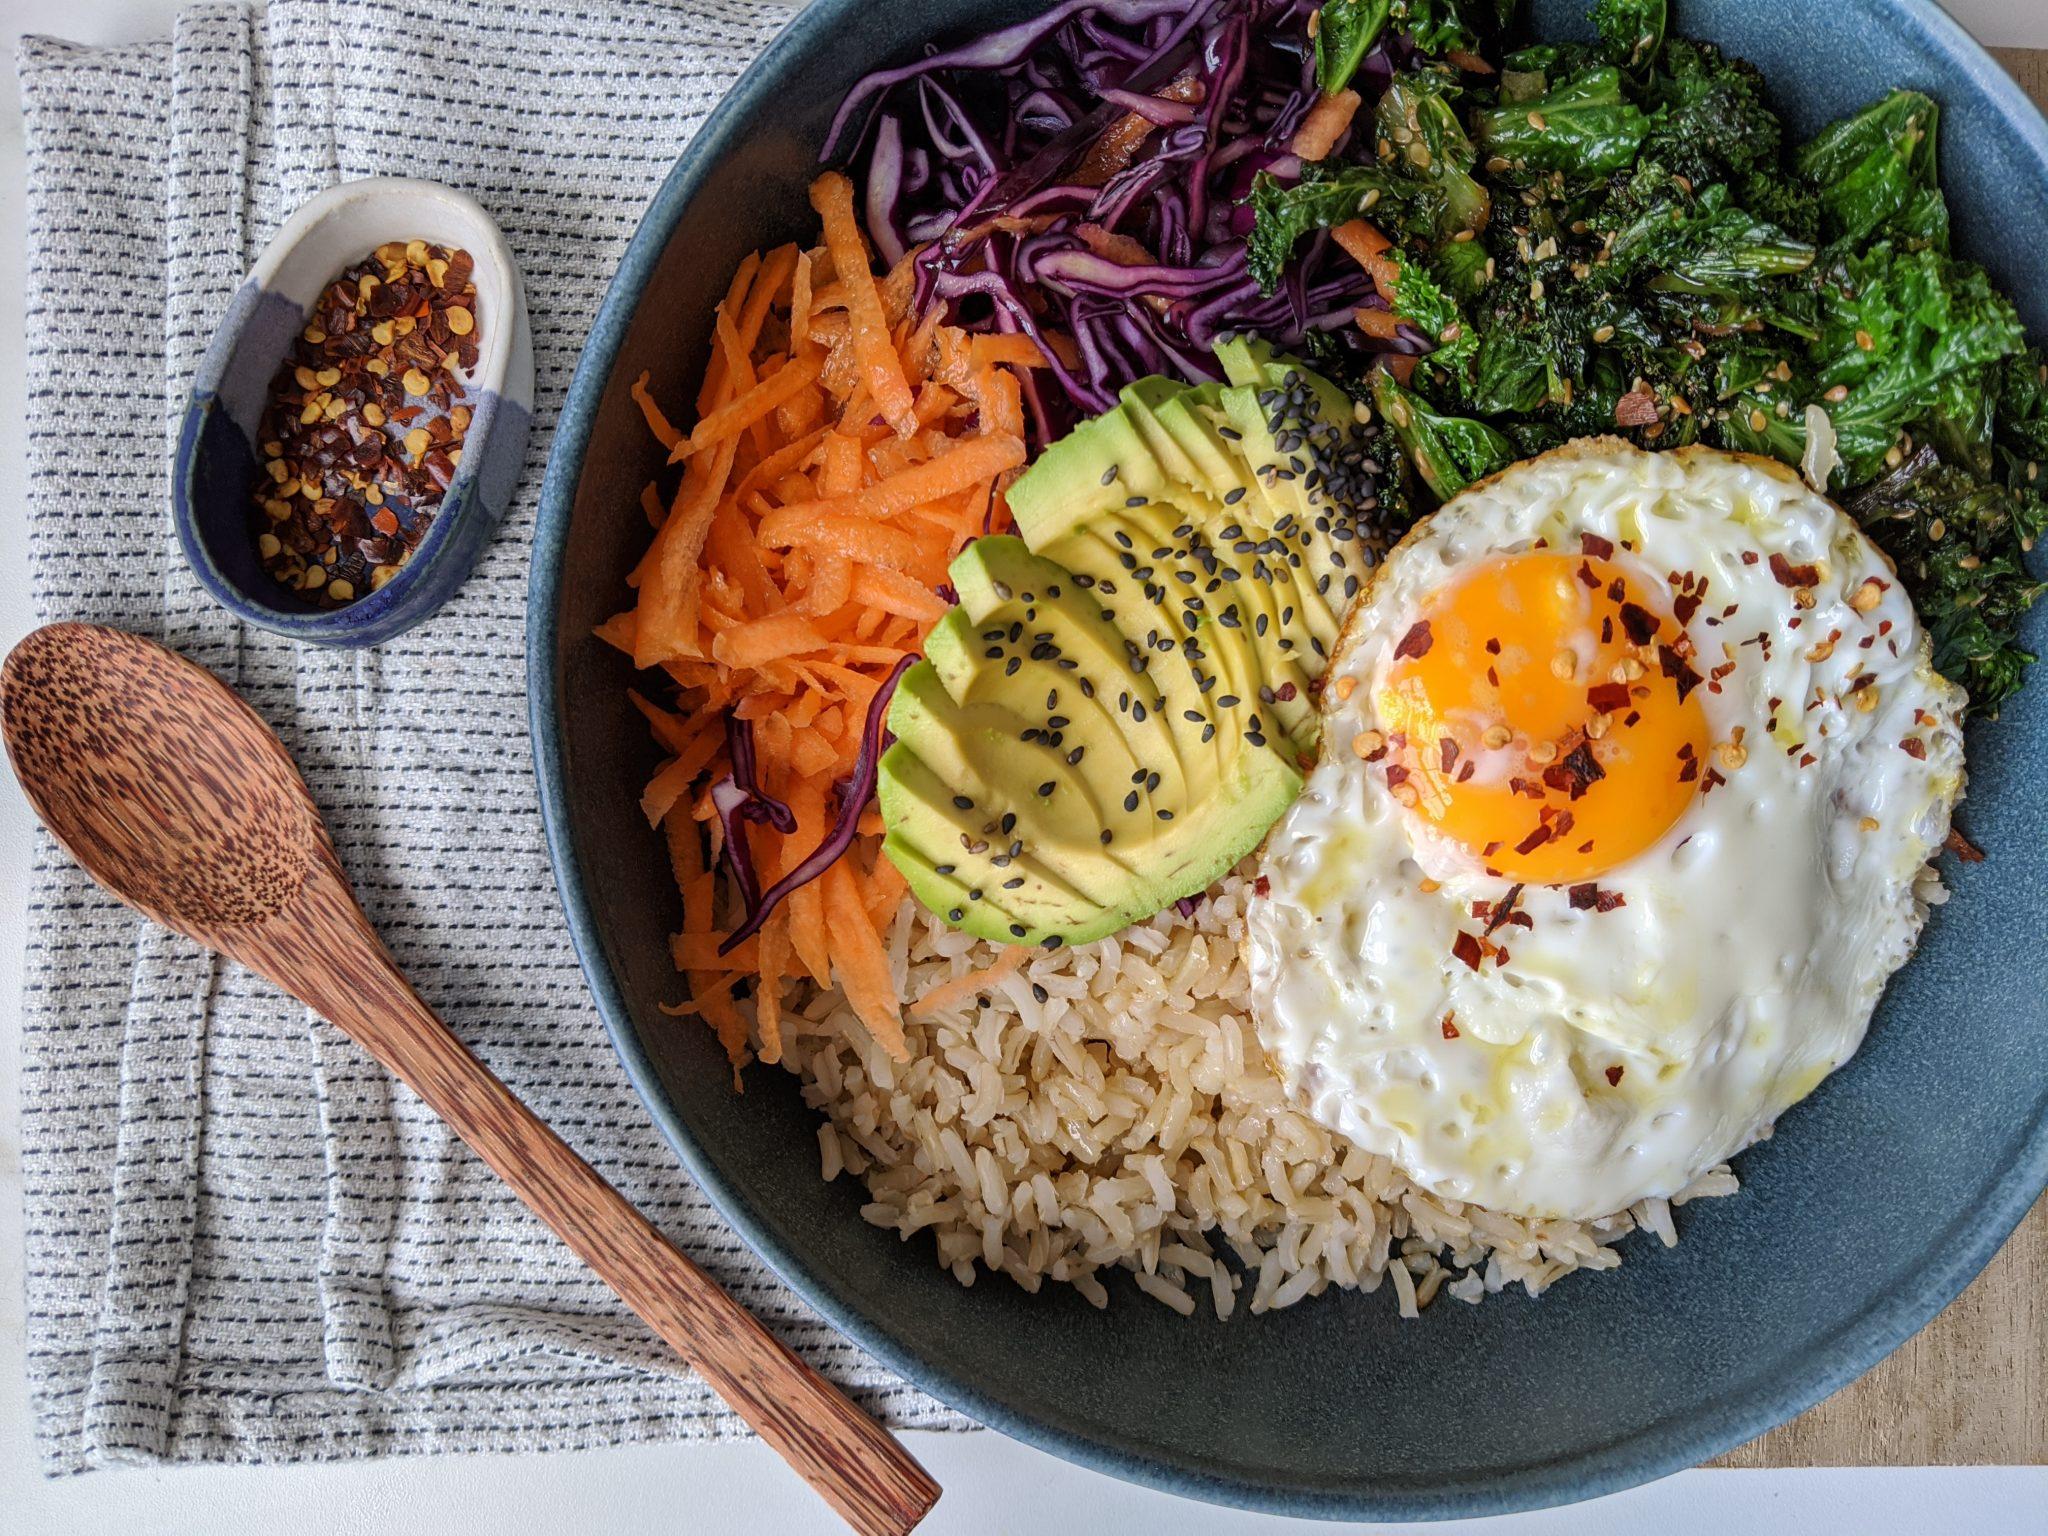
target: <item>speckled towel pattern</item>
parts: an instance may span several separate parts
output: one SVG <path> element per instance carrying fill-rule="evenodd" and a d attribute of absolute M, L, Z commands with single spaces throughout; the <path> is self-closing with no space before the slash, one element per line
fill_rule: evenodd
<path fill-rule="evenodd" d="M 419 987 L 481 1056 L 664 1230 L 814 1363 L 893 1425 L 965 1426 L 828 1329 L 744 1248 L 678 1167 L 630 1090 L 588 997 L 558 909 L 534 799 L 524 697 L 524 609 L 529 538 L 554 415 L 610 272 L 672 158 L 789 12 L 744 0 L 471 4 L 447 0 L 279 0 L 264 15 L 213 4 L 182 12 L 171 42 L 100 51 L 29 38 L 19 54 L 29 146 L 28 384 L 33 588 L 41 617 L 103 621 L 159 637 L 227 677 L 282 734 L 330 821 L 364 904 Z M 532 1449 L 731 1435 L 745 1430 L 423 1107 L 335 1031 L 239 969 L 132 919 L 44 842 L 33 879 L 22 1079 L 30 1370 L 46 1467 L 54 1473 L 133 1461 L 338 1459 L 401 1452 Z M 294 206 L 333 181 L 377 174 L 423 175 L 470 189 L 500 222 L 525 275 L 538 377 L 537 417 L 519 498 L 475 576 L 435 620 L 375 652 L 321 652 L 239 627 L 204 598 L 179 558 L 167 520 L 167 452 L 192 368 L 245 268 Z"/>

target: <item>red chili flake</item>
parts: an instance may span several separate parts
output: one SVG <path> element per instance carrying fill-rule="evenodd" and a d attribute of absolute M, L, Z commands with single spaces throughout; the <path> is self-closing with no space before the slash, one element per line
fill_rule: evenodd
<path fill-rule="evenodd" d="M 1694 782 L 1699 777 L 1700 765 L 1695 759 L 1684 762 L 1677 777 L 1677 783 L 1685 784 Z"/>
<path fill-rule="evenodd" d="M 1660 665 L 1663 674 L 1672 679 L 1675 685 L 1679 702 L 1683 703 L 1689 695 L 1703 681 L 1700 676 L 1674 647 L 1661 644 L 1658 649 Z"/>
<path fill-rule="evenodd" d="M 1485 643 L 1485 648 L 1488 654 L 1496 656 L 1501 654 L 1501 643 L 1498 638 L 1489 638 Z"/>
<path fill-rule="evenodd" d="M 1710 767 L 1706 771 L 1702 784 L 1701 794 L 1710 793 L 1714 788 L 1727 782 L 1724 776 L 1717 770 Z"/>
<path fill-rule="evenodd" d="M 1461 766 L 1458 772 L 1456 782 L 1461 783 L 1467 782 L 1474 776 L 1476 769 L 1476 762 L 1467 759 Z"/>
<path fill-rule="evenodd" d="M 1631 602 L 1624 602 L 1620 610 L 1621 622 L 1631 642 L 1638 645 L 1646 644 L 1656 635 L 1660 626 L 1657 618 L 1641 605 Z"/>
<path fill-rule="evenodd" d="M 1617 426 L 1624 428 L 1642 428 L 1658 423 L 1659 413 L 1654 394 L 1646 387 L 1620 396 L 1614 408 L 1614 419 Z"/>
<path fill-rule="evenodd" d="M 1570 906 L 1577 910 L 1591 909 L 1596 903 L 1598 895 L 1598 886 L 1592 882 L 1585 882 L 1570 886 L 1567 893 Z"/>
<path fill-rule="evenodd" d="M 1614 630 L 1612 617 L 1603 614 L 1600 635 L 1601 643 L 1605 645 L 1612 642 Z"/>
<path fill-rule="evenodd" d="M 1605 777 L 1605 771 L 1594 755 L 1588 742 L 1583 740 L 1558 762 L 1545 770 L 1544 779 L 1549 787 L 1567 793 L 1569 799 L 1575 801 L 1583 796 L 1592 785 Z"/>
<path fill-rule="evenodd" d="M 1489 666 L 1486 670 L 1485 675 L 1489 684 L 1497 689 L 1500 685 L 1500 683 L 1496 668 Z"/>
<path fill-rule="evenodd" d="M 1482 846 L 1482 858 L 1490 858 L 1498 852 L 1502 845 L 1501 840 L 1493 840 Z"/>
<path fill-rule="evenodd" d="M 1817 761 L 1817 757 L 1811 753 L 1803 753 L 1800 758 L 1798 766 L 1803 768 L 1811 766 Z"/>
<path fill-rule="evenodd" d="M 1627 589 L 1623 581 L 1619 578 L 1615 578 L 1607 587 L 1606 594 L 1611 601 L 1619 603 L 1625 600 L 1627 593 Z"/>
<path fill-rule="evenodd" d="M 1447 1013 L 1443 1018 L 1441 1024 L 1442 1037 L 1446 1040 L 1454 1040 L 1460 1037 L 1460 1033 L 1455 1024 L 1453 1014 Z"/>
<path fill-rule="evenodd" d="M 1924 743 L 1918 737 L 1908 737 L 1900 742 L 1901 749 L 1917 760 L 1925 760 L 1927 754 Z"/>
<path fill-rule="evenodd" d="M 1613 542 L 1600 535 L 1588 532 L 1581 532 L 1581 544 L 1582 554 L 1590 557 L 1603 559 L 1610 558 L 1614 553 L 1615 547 Z"/>
<path fill-rule="evenodd" d="M 1516 907 L 1525 888 L 1522 883 L 1517 883 L 1510 888 L 1499 902 L 1492 904 L 1483 937 L 1490 938 L 1494 932 L 1516 915 Z M 1476 903 L 1474 911 L 1475 917 L 1479 915 L 1479 907 L 1486 904 Z"/>
<path fill-rule="evenodd" d="M 1781 552 L 1773 552 L 1769 558 L 1769 568 L 1774 578 L 1780 585 L 1788 587 L 1811 587 L 1817 585 L 1819 579 L 1817 566 L 1813 564 L 1792 565 Z"/>
<path fill-rule="evenodd" d="M 1701 605 L 1702 598 L 1696 595 L 1685 594 L 1675 597 L 1673 603 L 1674 617 L 1681 626 L 1689 623 Z"/>
<path fill-rule="evenodd" d="M 1753 565 L 1759 562 L 1759 555 L 1754 550 L 1744 550 L 1741 555 L 1742 564 Z"/>
<path fill-rule="evenodd" d="M 1461 930 L 1455 936 L 1452 946 L 1452 954 L 1470 969 L 1477 971 L 1481 964 L 1482 952 L 1478 938 L 1469 933 Z"/>
<path fill-rule="evenodd" d="M 1393 652 L 1396 659 L 1420 658 L 1429 651 L 1433 643 L 1429 620 L 1422 620 L 1416 622 L 1403 637 Z"/>
<path fill-rule="evenodd" d="M 1590 589 L 1598 590 L 1601 585 L 1599 578 L 1591 569 L 1589 565 L 1582 562 L 1577 572 L 1578 579 Z"/>
<path fill-rule="evenodd" d="M 390 242 L 337 276 L 316 296 L 272 385 L 258 437 L 263 457 L 252 498 L 250 528 L 265 571 L 307 603 L 329 609 L 345 606 L 391 580 L 422 540 L 452 482 L 472 413 L 453 367 L 473 368 L 479 355 L 473 261 L 468 253 L 415 242 Z"/>
<path fill-rule="evenodd" d="M 1947 850 L 1955 854 L 1964 863 L 1982 863 L 1986 857 L 1983 851 L 1955 827 L 1951 826 L 1944 845 Z"/>
<path fill-rule="evenodd" d="M 1550 826 L 1540 824 L 1515 846 L 1516 853 L 1526 856 L 1551 839 L 1553 834 Z"/>
<path fill-rule="evenodd" d="M 1613 713 L 1628 708 L 1630 703 L 1629 689 L 1625 683 L 1608 682 L 1593 685 L 1587 692 L 1588 704 L 1599 713 Z"/>
<path fill-rule="evenodd" d="M 1446 735 L 1439 740 L 1441 771 L 1446 774 L 1450 774 L 1458 763 L 1459 750 L 1458 745 L 1453 737 Z"/>
<path fill-rule="evenodd" d="M 1410 776 L 1409 770 L 1405 765 L 1398 763 L 1389 763 L 1385 770 L 1386 781 L 1390 787 L 1397 786 L 1407 781 Z"/>
<path fill-rule="evenodd" d="M 1273 692 L 1277 702 L 1290 702 L 1297 697 L 1297 685 L 1291 681 L 1284 683 Z"/>
<path fill-rule="evenodd" d="M 1620 1063 L 1606 1067 L 1604 1075 L 1610 1086 L 1617 1086 L 1624 1076 L 1624 1068 Z"/>
<path fill-rule="evenodd" d="M 1255 895 L 1260 898 L 1264 898 L 1270 895 L 1271 886 L 1269 878 L 1263 874 L 1256 877 L 1254 884 Z"/>

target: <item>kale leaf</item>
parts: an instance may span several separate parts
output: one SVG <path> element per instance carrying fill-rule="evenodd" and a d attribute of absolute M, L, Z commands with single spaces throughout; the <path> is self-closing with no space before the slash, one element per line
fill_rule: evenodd
<path fill-rule="evenodd" d="M 1301 181 L 1291 183 L 1263 170 L 1254 178 L 1250 199 L 1255 221 L 1247 243 L 1248 270 L 1264 291 L 1272 292 L 1297 242 L 1306 234 L 1338 225 L 1370 212 L 1377 218 L 1391 215 L 1398 228 L 1413 223 L 1433 228 L 1445 219 L 1442 194 L 1432 187 L 1391 174 L 1376 167 L 1346 164 L 1331 169 L 1316 164 L 1304 167 Z"/>
<path fill-rule="evenodd" d="M 1662 46 L 1667 22 L 1666 0 L 1597 0 L 1593 13 L 1593 19 L 1610 62 L 1629 70 L 1639 69 L 1657 57 Z"/>
<path fill-rule="evenodd" d="M 1937 180 L 1936 147 L 1940 109 L 1923 93 L 1900 89 L 1832 125 L 1796 152 L 1795 167 L 1817 190 L 1828 238 L 1850 244 L 1885 236 L 1946 251 L 1948 243 L 1948 214 Z"/>
<path fill-rule="evenodd" d="M 1384 34 L 1390 31 L 1407 36 L 1420 53 L 1439 56 L 1452 52 L 1476 53 L 1485 38 L 1505 27 L 1513 11 L 1513 0 L 1325 0 L 1317 26 L 1315 44 L 1317 86 L 1332 94 L 1347 87 L 1361 63 Z"/>
<path fill-rule="evenodd" d="M 1402 449 L 1404 458 L 1438 499 L 1450 499 L 1476 481 L 1507 466 L 1520 456 L 1515 444 L 1497 430 L 1475 419 L 1439 415 L 1417 394 L 1401 386 L 1384 367 L 1372 373 L 1371 383 L 1374 406 Z"/>
<path fill-rule="evenodd" d="M 1490 157 L 1489 169 L 1519 173 L 1556 172 L 1579 177 L 1607 177 L 1632 165 L 1652 123 L 1647 115 L 1624 97 L 1620 71 L 1609 64 L 1586 68 L 1550 86 L 1539 96 L 1477 114 L 1475 124 L 1478 142 Z"/>
<path fill-rule="evenodd" d="M 1326 0 L 1321 9 L 1315 41 L 1316 76 L 1318 85 L 1324 93 L 1334 94 L 1346 88 L 1364 58 L 1379 39 L 1389 18 L 1393 0 Z"/>
<path fill-rule="evenodd" d="M 1394 166 L 1410 178 L 1436 188 L 1443 196 L 1443 214 L 1433 227 L 1420 231 L 1432 240 L 1446 240 L 1460 230 L 1477 230 L 1489 220 L 1491 197 L 1473 177 L 1477 154 L 1450 102 L 1457 89 L 1455 82 L 1442 71 L 1425 70 L 1395 79 L 1383 93 L 1374 111 L 1378 136 Z"/>
<path fill-rule="evenodd" d="M 2017 632 L 2027 610 L 2045 588 L 2027 572 L 2024 555 L 2048 524 L 2048 505 L 2037 495 L 1984 482 L 1947 463 L 1932 448 L 1923 447 L 1847 504 L 1863 528 L 1892 558 L 1933 638 L 1935 668 L 1968 688 L 1973 711 L 1990 715 L 2021 686 L 2026 667 L 2037 658 L 2017 644 Z"/>
<path fill-rule="evenodd" d="M 1983 270 L 1930 249 L 1902 250 L 1886 241 L 1841 262 L 1822 284 L 1822 333 L 1816 345 L 1818 392 L 1846 391 L 1828 405 L 1850 484 L 1858 484 L 1882 470 L 1886 455 L 1916 418 L 1941 404 L 1944 386 L 1957 375 L 1974 375 L 2024 348 L 2024 333 L 2013 306 L 1993 289 Z"/>

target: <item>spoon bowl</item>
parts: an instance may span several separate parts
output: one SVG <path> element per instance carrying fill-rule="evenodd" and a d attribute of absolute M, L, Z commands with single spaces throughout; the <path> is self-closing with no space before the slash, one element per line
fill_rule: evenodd
<path fill-rule="evenodd" d="M 66 851 L 114 894 L 155 921 L 207 945 L 232 952 L 232 934 L 281 912 L 300 890 L 326 836 L 309 793 L 278 738 L 246 704 L 201 667 L 137 635 L 68 622 L 39 629 L 18 645 L 0 671 L 0 698 L 6 699 L 7 747 L 18 777 L 35 811 Z M 183 766 L 177 775 L 162 772 L 170 759 Z"/>

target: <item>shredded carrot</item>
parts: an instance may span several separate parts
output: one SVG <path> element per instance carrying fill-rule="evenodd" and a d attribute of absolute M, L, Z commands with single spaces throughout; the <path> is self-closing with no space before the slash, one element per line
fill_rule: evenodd
<path fill-rule="evenodd" d="M 1361 305 L 1354 312 L 1355 323 L 1365 335 L 1384 340 L 1394 340 L 1399 336 L 1400 320 L 1391 310 Z"/>
<path fill-rule="evenodd" d="M 1362 219 L 1353 219 L 1332 229 L 1330 236 L 1370 274 L 1381 298 L 1391 307 L 1395 302 L 1395 291 L 1399 273 L 1398 263 L 1388 255 L 1392 242 L 1373 225 Z"/>
<path fill-rule="evenodd" d="M 1290 147 L 1305 162 L 1319 162 L 1327 156 L 1349 128 L 1362 102 L 1359 92 L 1346 89 L 1333 93 L 1325 93 L 1320 95 L 1297 129 Z"/>
<path fill-rule="evenodd" d="M 834 171 L 818 177 L 811 190 L 811 200 L 822 221 L 825 239 L 846 294 L 854 344 L 870 387 L 886 419 L 906 436 L 912 429 L 912 401 L 901 358 L 891 343 L 882 292 L 872 276 L 867 246 L 855 218 L 852 183 Z"/>
<path fill-rule="evenodd" d="M 972 997 L 989 990 L 1000 980 L 1018 969 L 1026 958 L 1027 951 L 1021 946 L 1008 946 L 987 966 L 933 986 L 911 1004 L 911 1012 L 928 1016 L 945 1011 Z"/>
<path fill-rule="evenodd" d="M 790 808 L 793 832 L 747 822 L 741 832 L 762 890 L 794 872 L 831 834 L 877 690 L 950 606 L 940 591 L 950 559 L 984 529 L 1006 525 L 1003 489 L 1025 458 L 1021 371 L 1047 365 L 1038 343 L 1022 335 L 969 335 L 912 310 L 914 284 L 908 260 L 878 278 L 844 177 L 828 173 L 812 188 L 823 240 L 752 255 L 740 264 L 715 315 L 709 357 L 690 418 L 670 419 L 644 376 L 630 387 L 651 434 L 684 469 L 672 494 L 649 487 L 641 499 L 656 534 L 630 580 L 636 601 L 596 632 L 652 672 L 632 696 L 666 758 L 643 794 L 643 810 L 665 834 L 685 916 L 671 947 L 691 1012 L 715 1029 L 737 1074 L 752 1049 L 777 1061 L 797 986 L 838 987 L 873 1038 L 900 1058 L 906 1046 L 886 942 L 906 892 L 902 876 L 880 852 L 880 815 L 861 807 L 852 849 L 770 914 L 756 936 L 721 953 L 740 915 L 710 789 L 730 773 L 728 715 L 751 731 L 758 787 Z"/>

